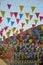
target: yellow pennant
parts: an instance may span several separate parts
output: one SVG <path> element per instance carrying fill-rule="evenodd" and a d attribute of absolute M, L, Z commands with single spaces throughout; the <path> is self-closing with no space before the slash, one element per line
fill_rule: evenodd
<path fill-rule="evenodd" d="M 1 11 L 2 16 L 4 17 L 5 13 L 5 11 Z"/>
<path fill-rule="evenodd" d="M 24 7 L 25 6 L 21 5 L 19 6 L 20 10 L 21 11 L 22 11 Z"/>
<path fill-rule="evenodd" d="M 27 11 L 25 14 L 28 19 L 29 14 Z"/>
<path fill-rule="evenodd" d="M 35 26 L 38 22 L 38 20 L 34 20 Z"/>
<path fill-rule="evenodd" d="M 43 25 L 41 25 L 41 30 L 43 30 Z"/>

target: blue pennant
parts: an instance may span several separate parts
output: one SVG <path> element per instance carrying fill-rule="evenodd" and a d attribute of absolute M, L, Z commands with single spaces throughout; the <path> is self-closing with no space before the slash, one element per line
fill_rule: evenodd
<path fill-rule="evenodd" d="M 11 26 L 13 26 L 14 22 L 15 21 L 11 21 Z"/>
<path fill-rule="evenodd" d="M 19 14 L 20 18 L 21 19 L 23 15 L 24 14 Z"/>
<path fill-rule="evenodd" d="M 11 18 L 7 18 L 8 24 L 10 22 Z"/>
<path fill-rule="evenodd" d="M 0 38 L 0 42 L 2 42 L 2 38 Z"/>

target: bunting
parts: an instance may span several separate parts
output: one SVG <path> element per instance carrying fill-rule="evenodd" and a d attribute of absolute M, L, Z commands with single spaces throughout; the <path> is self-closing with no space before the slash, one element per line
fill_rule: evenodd
<path fill-rule="evenodd" d="M 42 22 L 43 16 L 40 16 L 40 22 L 41 20 Z"/>
<path fill-rule="evenodd" d="M 35 6 L 31 6 L 32 13 L 33 11 L 34 13 L 34 11 L 36 7 Z"/>
<path fill-rule="evenodd" d="M 14 15 L 17 19 L 18 12 L 13 12 Z"/>
<path fill-rule="evenodd" d="M 18 18 L 16 19 L 17 25 L 19 23 L 20 19 Z"/>
<path fill-rule="evenodd" d="M 34 20 L 35 24 L 35 26 L 38 22 L 38 20 Z"/>
<path fill-rule="evenodd" d="M 1 13 L 3 18 L 5 15 L 5 11 L 2 10 Z"/>
<path fill-rule="evenodd" d="M 19 14 L 20 18 L 21 19 L 23 15 L 24 14 Z"/>
<path fill-rule="evenodd" d="M 29 22 L 29 19 L 26 19 L 26 24 L 30 23 Z"/>
<path fill-rule="evenodd" d="M 7 4 L 9 10 L 11 8 L 11 4 Z"/>
<path fill-rule="evenodd" d="M 21 13 L 22 11 L 24 7 L 25 6 L 21 5 L 19 6 Z"/>
<path fill-rule="evenodd" d="M 23 28 L 25 24 L 25 23 L 21 23 L 22 25 Z"/>
<path fill-rule="evenodd" d="M 29 12 L 26 12 L 25 14 L 28 19 L 29 16 Z"/>
<path fill-rule="evenodd" d="M 2 23 L 2 17 L 0 17 L 0 23 Z"/>
<path fill-rule="evenodd" d="M 14 22 L 15 21 L 11 21 L 11 26 L 13 26 Z"/>
<path fill-rule="evenodd" d="M 11 18 L 8 17 L 7 19 L 8 23 L 10 22 Z"/>
<path fill-rule="evenodd" d="M 33 16 L 34 15 L 29 15 L 30 19 L 31 20 Z"/>
<path fill-rule="evenodd" d="M 36 13 L 35 13 L 37 18 L 38 18 L 40 13 L 38 12 Z"/>

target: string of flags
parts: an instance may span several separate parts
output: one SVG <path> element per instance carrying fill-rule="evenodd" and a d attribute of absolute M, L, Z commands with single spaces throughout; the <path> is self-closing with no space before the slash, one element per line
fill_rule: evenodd
<path fill-rule="evenodd" d="M 32 28 L 34 28 L 37 24 L 39 21 L 38 20 L 39 18 L 41 22 L 43 20 L 43 16 L 40 15 L 40 12 L 35 12 L 36 7 L 34 6 L 32 6 L 30 7 L 33 14 L 29 13 L 31 12 L 26 12 L 22 13 L 22 12 L 24 9 L 24 5 L 19 5 L 20 14 L 18 11 L 12 12 L 7 12 L 11 15 L 8 17 L 7 15 L 7 19 L 6 17 L 8 24 L 10 23 L 12 28 L 16 22 L 17 24 L 21 23 L 21 27 L 24 28 L 24 26 L 28 24 L 29 26 L 29 22 L 34 21 L 34 24 L 32 24 Z M 2 10 L 0 12 L 1 16 L 0 14 L 0 25 L 2 23 L 5 17 L 6 11 Z M 9 27 L 10 26 L 7 26 L 3 28 L 0 32 L 0 36 L 3 36 L 4 28 L 5 30 L 6 31 L 7 31 Z M 12 4 L 11 6 L 11 4 L 7 4 L 8 9 L 11 9 Z M 25 21 L 24 22 L 20 22 L 23 18 L 23 16 Z M 7 32 L 8 37 L 10 34 L 10 32 Z M 37 19 L 32 18 L 35 16 L 36 16 Z M 13 27 L 12 32 L 14 32 L 15 28 L 14 29 Z M 12 19 L 12 17 L 15 17 L 15 20 Z M 24 16 L 25 13 L 25 18 Z M 34 13 L 35 15 L 33 15 Z M 18 16 L 19 14 L 19 18 Z M 43 27 L 42 28 L 43 30 Z"/>

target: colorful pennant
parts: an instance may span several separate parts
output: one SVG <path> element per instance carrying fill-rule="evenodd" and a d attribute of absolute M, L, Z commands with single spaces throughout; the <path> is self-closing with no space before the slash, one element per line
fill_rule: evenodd
<path fill-rule="evenodd" d="M 25 14 L 28 19 L 29 16 L 29 12 L 26 12 Z"/>
<path fill-rule="evenodd" d="M 23 28 L 25 24 L 25 23 L 21 23 L 22 25 Z"/>
<path fill-rule="evenodd" d="M 26 19 L 26 24 L 30 23 L 29 22 L 29 19 Z"/>
<path fill-rule="evenodd" d="M 31 20 L 33 16 L 34 15 L 29 15 L 30 19 Z"/>
<path fill-rule="evenodd" d="M 15 21 L 11 21 L 11 26 L 13 26 L 14 22 Z"/>
<path fill-rule="evenodd" d="M 37 18 L 38 18 L 40 13 L 38 12 L 36 13 L 35 13 Z"/>
<path fill-rule="evenodd" d="M 17 17 L 18 13 L 19 12 L 13 12 L 14 16 Z"/>
<path fill-rule="evenodd" d="M 16 19 L 17 25 L 19 23 L 20 19 L 18 18 Z"/>
<path fill-rule="evenodd" d="M 2 23 L 2 17 L 0 17 L 0 23 Z"/>
<path fill-rule="evenodd" d="M 35 24 L 35 26 L 38 22 L 38 20 L 34 20 Z"/>
<path fill-rule="evenodd" d="M 8 23 L 10 22 L 11 18 L 8 17 L 7 19 Z"/>
<path fill-rule="evenodd" d="M 34 11 L 36 7 L 35 6 L 31 6 L 32 13 L 33 11 L 34 13 Z"/>
<path fill-rule="evenodd" d="M 19 6 L 21 13 L 22 11 L 24 7 L 25 6 L 21 5 Z"/>
<path fill-rule="evenodd" d="M 23 15 L 24 14 L 19 14 L 20 18 L 21 19 Z"/>
<path fill-rule="evenodd" d="M 3 18 L 5 15 L 5 11 L 2 10 L 1 13 Z"/>
<path fill-rule="evenodd" d="M 9 10 L 11 8 L 11 4 L 7 4 Z"/>

